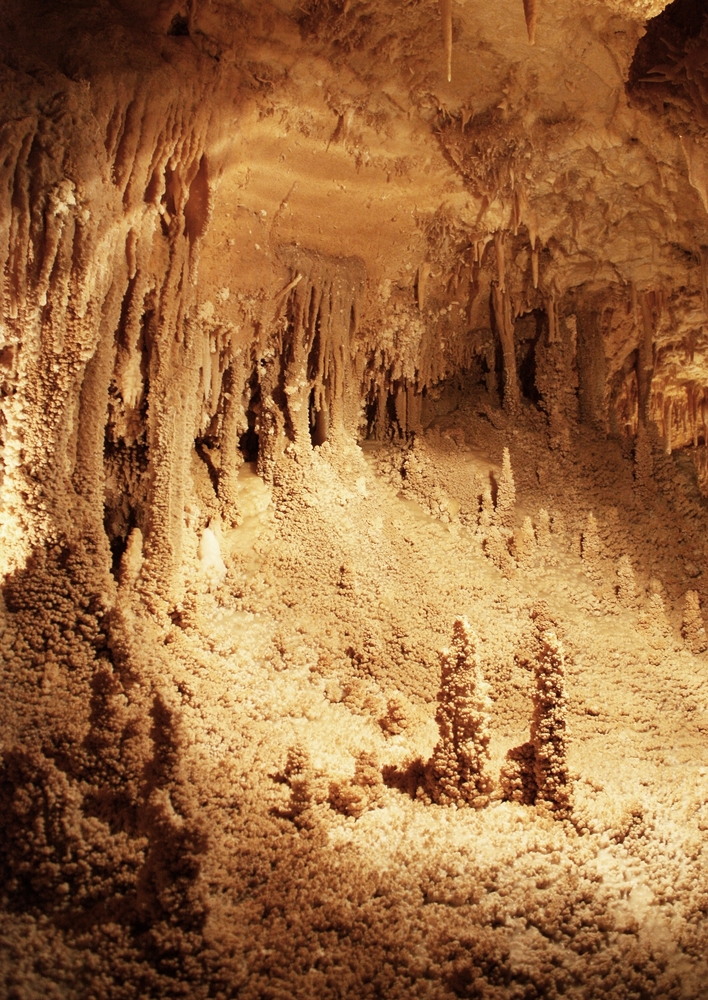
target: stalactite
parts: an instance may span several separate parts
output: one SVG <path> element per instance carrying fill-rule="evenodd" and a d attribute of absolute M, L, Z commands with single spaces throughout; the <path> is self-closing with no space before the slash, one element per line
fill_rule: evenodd
<path fill-rule="evenodd" d="M 497 284 L 492 284 L 492 296 L 494 315 L 501 343 L 504 362 L 504 404 L 510 413 L 516 412 L 520 404 L 519 390 L 516 363 L 513 322 L 511 316 L 511 305 L 507 294 L 501 290 Z"/>
<path fill-rule="evenodd" d="M 537 242 L 537 238 L 533 238 L 531 245 L 531 256 L 532 280 L 534 289 L 538 289 L 539 281 L 539 251 Z"/>
<path fill-rule="evenodd" d="M 425 305 L 427 283 L 430 273 L 431 268 L 429 262 L 424 262 L 418 267 L 417 276 L 417 302 L 419 310 L 423 312 Z"/>
<path fill-rule="evenodd" d="M 549 295 L 546 300 L 546 309 L 548 321 L 548 341 L 550 345 L 558 342 L 558 332 L 556 306 L 554 295 Z"/>
<path fill-rule="evenodd" d="M 505 243 L 505 235 L 503 230 L 497 230 L 494 235 L 494 241 L 496 254 L 498 282 L 499 292 L 506 293 L 506 266 Z"/>
<path fill-rule="evenodd" d="M 513 179 L 513 170 L 511 171 L 513 192 L 512 211 L 512 223 L 514 236 L 517 236 L 519 228 L 528 205 L 528 200 L 524 183 L 515 183 Z"/>
<path fill-rule="evenodd" d="M 451 82 L 452 50 L 452 0 L 439 0 L 439 6 L 442 19 L 444 47 L 445 51 L 447 80 Z"/>
<path fill-rule="evenodd" d="M 698 405 L 695 387 L 692 383 L 687 383 L 685 387 L 686 407 L 686 411 L 688 422 L 688 427 L 694 448 L 698 446 Z"/>
<path fill-rule="evenodd" d="M 524 13 L 530 45 L 535 45 L 535 37 L 537 21 L 537 0 L 523 0 Z"/>
<path fill-rule="evenodd" d="M 653 367 L 654 362 L 653 355 L 653 345 L 658 321 L 661 315 L 663 296 L 661 292 L 650 291 L 644 293 L 641 297 L 641 308 L 643 328 L 643 338 L 640 343 L 641 364 L 645 371 L 650 371 Z"/>
<path fill-rule="evenodd" d="M 520 396 L 517 371 L 514 335 L 514 325 L 511 313 L 511 302 L 506 287 L 506 263 L 503 231 L 498 230 L 494 237 L 496 252 L 498 281 L 492 284 L 492 302 L 495 322 L 501 343 L 504 362 L 504 404 L 510 413 L 515 413 L 520 405 Z"/>
<path fill-rule="evenodd" d="M 633 326 L 635 331 L 638 331 L 639 322 L 638 319 L 638 297 L 636 285 L 633 280 L 630 284 L 630 301 L 629 306 L 633 319 Z"/>

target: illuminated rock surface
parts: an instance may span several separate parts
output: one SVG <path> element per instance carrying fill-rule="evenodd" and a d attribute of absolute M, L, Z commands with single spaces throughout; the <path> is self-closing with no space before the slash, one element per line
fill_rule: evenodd
<path fill-rule="evenodd" d="M 700 0 L 411 0 L 272 0 L 74 0 L 6 0 L 0 12 L 0 574 L 0 994 L 14 999 L 268 998 L 705 998 L 708 988 L 708 659 L 705 625 L 708 468 L 708 21 Z"/>

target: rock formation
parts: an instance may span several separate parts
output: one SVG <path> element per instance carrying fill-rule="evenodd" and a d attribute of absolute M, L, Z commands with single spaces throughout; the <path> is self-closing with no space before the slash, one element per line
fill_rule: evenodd
<path fill-rule="evenodd" d="M 497 484 L 497 491 L 495 507 L 496 523 L 502 529 L 508 531 L 513 528 L 514 518 L 515 496 L 516 496 L 514 479 L 511 464 L 509 449 L 505 447 L 503 452 L 502 469 Z"/>
<path fill-rule="evenodd" d="M 429 781 L 432 798 L 442 804 L 470 805 L 478 809 L 488 803 L 492 784 L 489 774 L 489 709 L 488 687 L 482 674 L 478 659 L 478 640 L 466 619 L 459 618 L 455 621 L 451 646 L 441 654 L 441 678 L 436 719 L 440 735 L 429 765 Z"/>
<path fill-rule="evenodd" d="M 505 797 L 512 801 L 543 806 L 560 818 L 568 818 L 571 810 L 570 781 L 567 762 L 567 700 L 565 690 L 565 668 L 563 647 L 557 635 L 557 626 L 542 601 L 534 610 L 534 642 L 533 665 L 534 676 L 533 711 L 528 742 L 508 752 L 501 779 Z"/>
<path fill-rule="evenodd" d="M 558 996 L 703 998 L 708 977 L 705 883 L 708 668 L 702 608 L 708 598 L 708 23 L 703 0 L 492 0 L 488 3 L 294 0 L 4 0 L 0 12 L 0 994 L 10 997 L 155 998 Z M 459 615 L 440 690 L 438 652 Z M 540 610 L 540 599 L 558 611 L 564 633 Z M 488 780 L 502 766 L 505 801 Z"/>
<path fill-rule="evenodd" d="M 700 653 L 708 649 L 708 641 L 702 614 L 699 595 L 696 591 L 690 590 L 685 595 L 682 626 L 682 632 L 687 646 L 693 653 Z"/>

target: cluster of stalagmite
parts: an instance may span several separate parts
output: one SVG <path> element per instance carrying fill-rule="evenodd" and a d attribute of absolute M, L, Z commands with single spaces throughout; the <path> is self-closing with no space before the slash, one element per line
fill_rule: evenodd
<path fill-rule="evenodd" d="M 451 647 L 441 653 L 441 680 L 436 717 L 440 735 L 432 756 L 425 769 L 425 796 L 440 804 L 470 805 L 478 809 L 488 804 L 494 783 L 489 773 L 490 707 L 488 688 L 479 665 L 478 638 L 463 617 L 455 621 Z M 540 602 L 533 611 L 534 633 L 533 668 L 534 673 L 533 706 L 529 742 L 509 751 L 501 776 L 501 787 L 505 798 L 522 803 L 543 806 L 559 818 L 568 818 L 571 812 L 571 785 L 567 763 L 565 666 L 563 646 L 557 635 L 557 627 L 544 604 Z"/>

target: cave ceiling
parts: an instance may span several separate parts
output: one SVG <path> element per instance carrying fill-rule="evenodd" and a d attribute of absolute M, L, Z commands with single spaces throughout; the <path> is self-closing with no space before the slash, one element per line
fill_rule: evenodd
<path fill-rule="evenodd" d="M 111 99 L 117 107 L 135 91 L 125 129 L 140 128 L 137 157 L 154 158 L 162 116 L 176 113 L 209 160 L 209 218 L 200 252 L 204 277 L 219 271 L 238 274 L 241 288 L 259 289 L 288 277 L 277 265 L 280 246 L 298 245 L 323 255 L 360 257 L 371 281 L 413 287 L 420 264 L 430 263 L 432 276 L 447 281 L 460 256 L 498 230 L 524 235 L 527 255 L 532 242 L 542 251 L 540 287 L 547 298 L 559 299 L 571 288 L 630 297 L 649 290 L 672 297 L 684 288 L 680 304 L 665 312 L 666 335 L 702 329 L 705 296 L 700 247 L 708 245 L 708 184 L 703 143 L 705 64 L 696 5 L 687 4 L 645 36 L 645 20 L 661 13 L 663 0 L 583 3 L 566 0 L 534 4 L 535 44 L 530 44 L 523 2 L 451 3 L 451 78 L 448 82 L 442 9 L 436 2 L 376 3 L 359 2 L 138 4 L 126 1 L 114 4 L 18 5 L 9 14 L 3 44 L 7 59 L 51 89 L 62 76 L 93 90 L 95 125 L 110 129 Z M 131 190 L 132 211 L 146 211 L 153 194 Z M 632 343 L 618 346 L 623 363 Z M 102 164 L 116 176 L 122 165 Z"/>
<path fill-rule="evenodd" d="M 692 113 L 662 119 L 647 78 L 656 67 L 648 65 L 628 89 L 634 52 L 645 31 L 645 19 L 660 14 L 664 2 L 538 2 L 534 45 L 529 42 L 523 2 L 451 3 L 451 82 L 447 80 L 443 22 L 437 2 L 377 3 L 360 2 L 139 4 L 126 1 L 113 4 L 18 5 L 3 42 L 7 57 L 37 77 L 58 72 L 97 91 L 98 119 L 132 87 L 144 105 L 144 131 L 166 91 L 189 119 L 185 124 L 209 154 L 214 211 L 204 248 L 259 286 L 278 245 L 297 243 L 320 253 L 361 256 L 371 278 L 411 283 L 411 269 L 440 249 L 433 244 L 441 228 L 459 243 L 486 239 L 497 230 L 524 231 L 552 251 L 543 283 L 554 295 L 582 284 L 634 283 L 639 290 L 699 283 L 695 258 L 707 240 L 708 180 L 703 166 L 701 124 Z M 660 66 L 681 61 L 676 45 L 648 53 Z M 684 70 L 705 90 L 705 57 Z"/>

